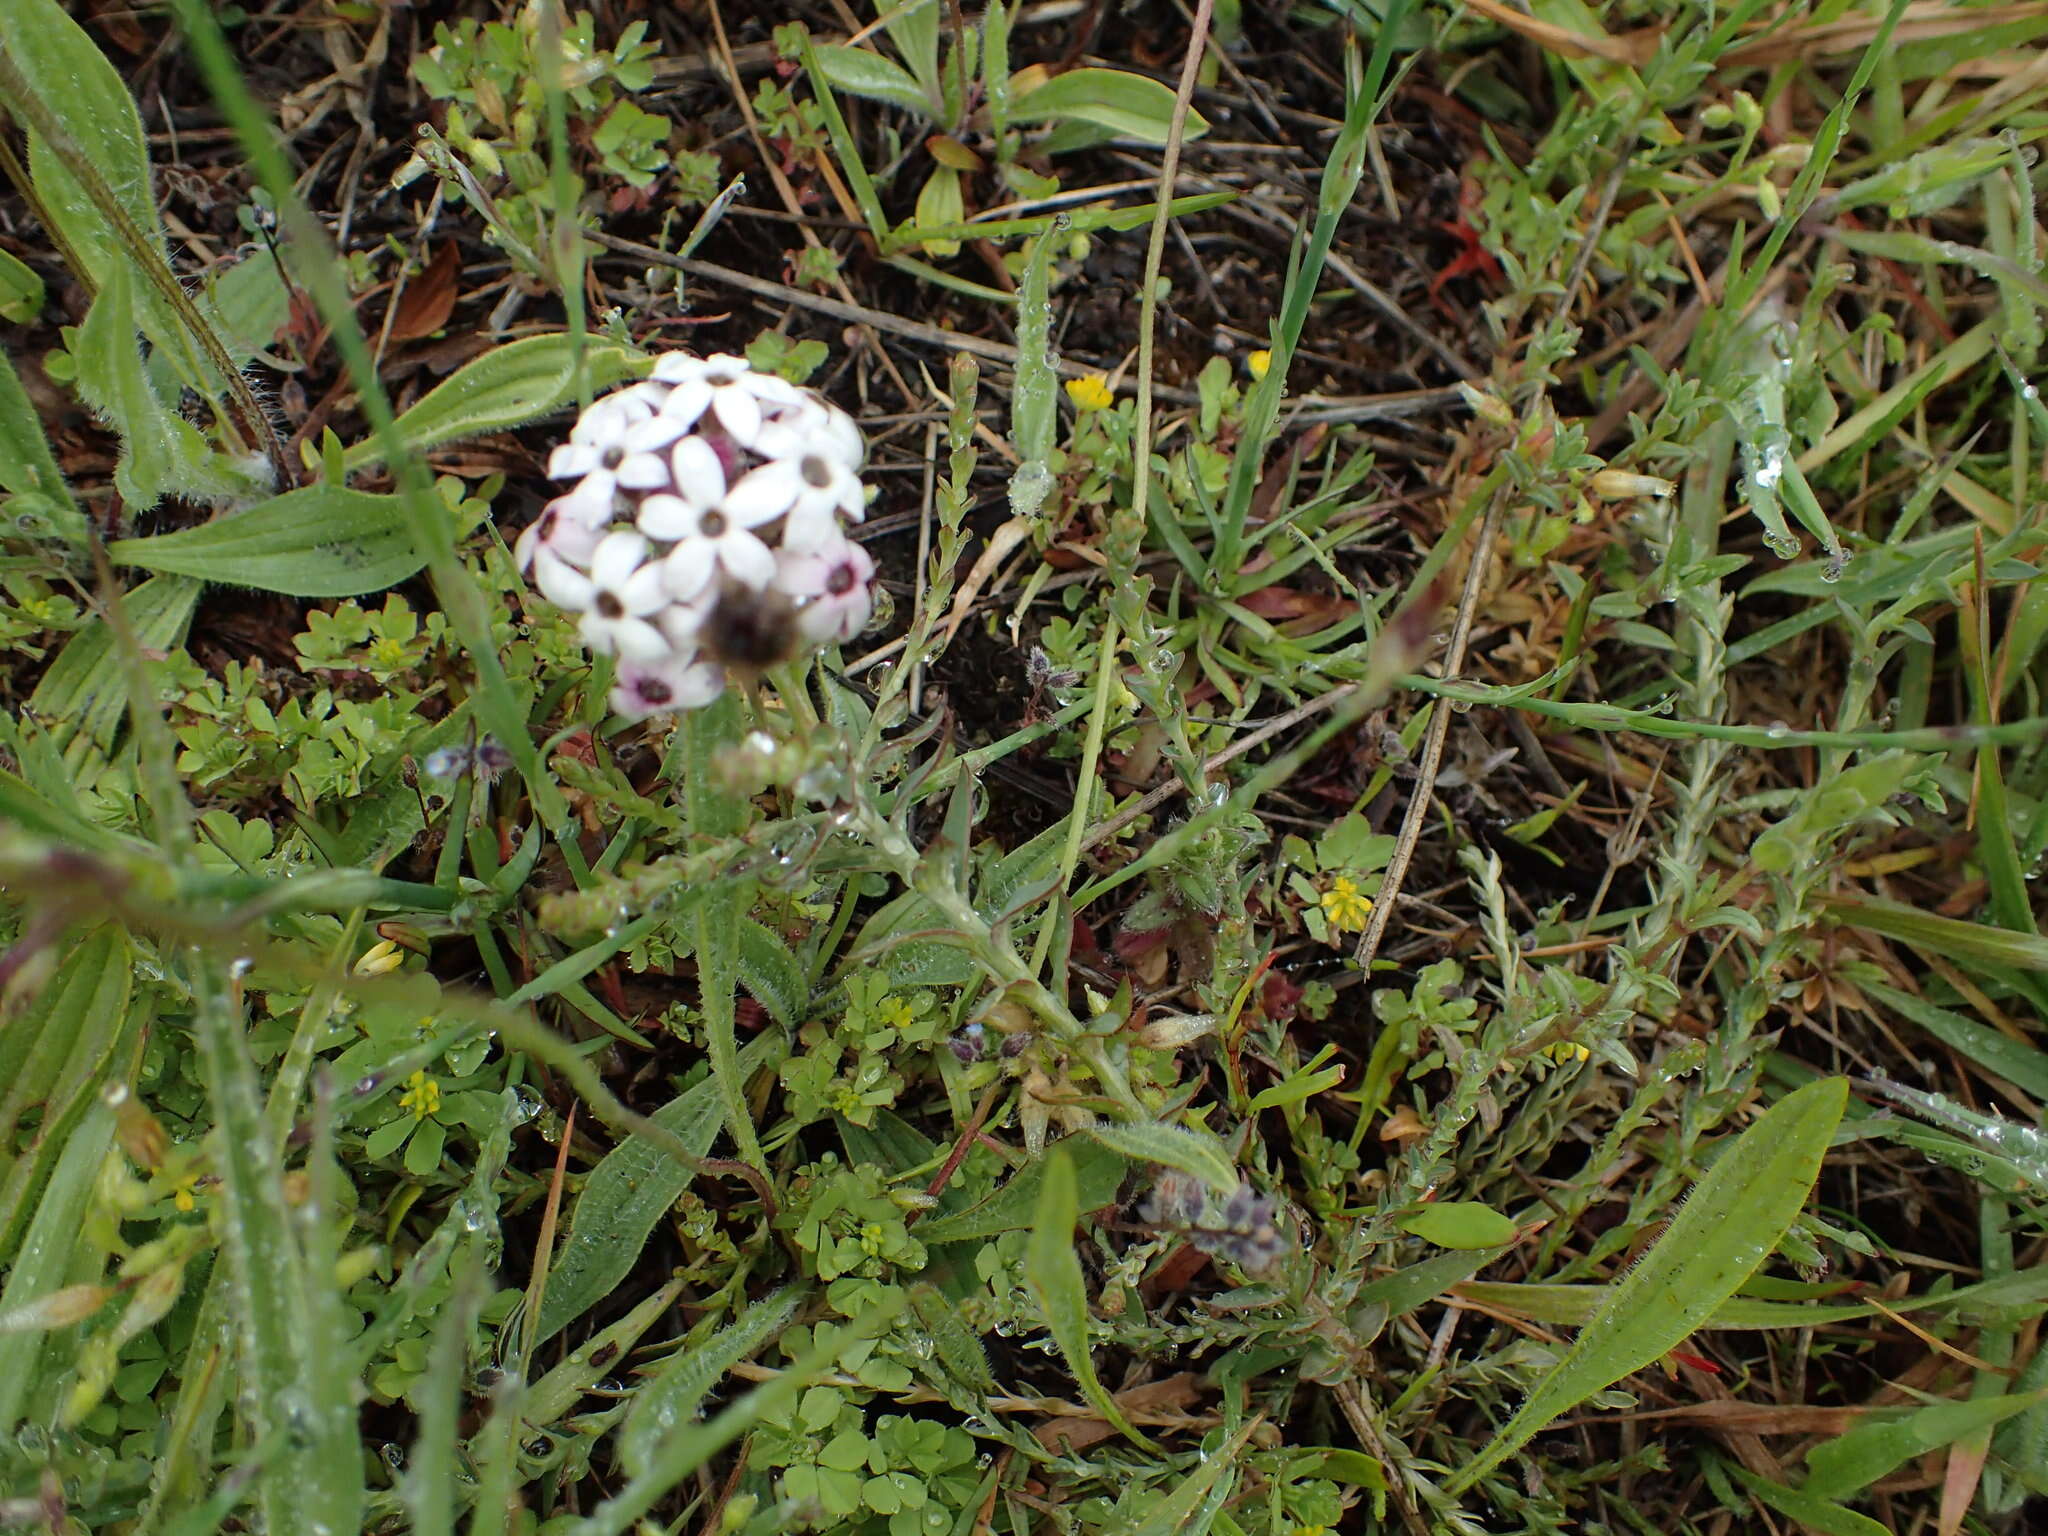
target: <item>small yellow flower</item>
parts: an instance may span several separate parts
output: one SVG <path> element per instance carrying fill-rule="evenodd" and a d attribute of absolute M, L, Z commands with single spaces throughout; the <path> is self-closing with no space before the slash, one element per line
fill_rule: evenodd
<path fill-rule="evenodd" d="M 1254 381 L 1262 381 L 1267 375 L 1271 366 L 1271 352 L 1267 349 L 1259 349 L 1250 353 L 1245 360 L 1247 370 Z"/>
<path fill-rule="evenodd" d="M 407 1080 L 407 1089 L 399 1098 L 399 1108 L 411 1110 L 417 1120 L 423 1120 L 437 1113 L 441 1100 L 441 1091 L 438 1082 L 426 1074 L 423 1069 L 414 1071 Z"/>
<path fill-rule="evenodd" d="M 1070 380 L 1064 386 L 1067 394 L 1078 410 L 1085 412 L 1107 409 L 1113 402 L 1114 396 L 1105 375 L 1097 373 Z"/>
<path fill-rule="evenodd" d="M 1363 931 L 1373 908 L 1373 903 L 1349 876 L 1339 874 L 1331 883 L 1329 888 L 1321 895 L 1319 903 L 1331 928 L 1335 931 Z"/>
<path fill-rule="evenodd" d="M 1590 1060 L 1591 1050 L 1585 1045 L 1569 1040 L 1556 1042 L 1544 1048 L 1544 1054 L 1560 1065 Z"/>
<path fill-rule="evenodd" d="M 883 1000 L 876 1010 L 876 1021 L 883 1026 L 901 1032 L 908 1029 L 914 1021 L 915 1013 L 908 1000 L 899 996 L 892 996 Z"/>
<path fill-rule="evenodd" d="M 200 1176 L 197 1170 L 189 1170 L 175 1181 L 172 1191 L 172 1197 L 175 1208 L 181 1212 L 190 1214 L 196 1207 L 196 1190 Z"/>

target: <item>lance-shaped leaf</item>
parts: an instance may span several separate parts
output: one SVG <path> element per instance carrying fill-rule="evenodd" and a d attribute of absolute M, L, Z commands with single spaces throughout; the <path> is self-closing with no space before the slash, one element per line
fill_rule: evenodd
<path fill-rule="evenodd" d="M 575 338 L 565 332 L 508 342 L 471 361 L 405 411 L 395 422 L 396 438 L 415 452 L 480 434 L 524 424 L 573 403 L 577 395 Z M 615 344 L 584 338 L 583 359 L 592 391 L 605 390 L 633 372 L 634 354 Z M 352 473 L 383 459 L 380 441 L 368 439 L 351 447 L 343 456 L 344 468 Z"/>
<path fill-rule="evenodd" d="M 317 484 L 279 496 L 250 511 L 170 534 L 113 542 L 107 552 L 118 563 L 300 597 L 346 597 L 381 591 L 416 574 L 425 563 L 416 545 L 406 499 Z"/>
<path fill-rule="evenodd" d="M 1557 1417 L 1624 1377 L 1658 1360 L 1694 1332 L 1758 1269 L 1797 1216 L 1818 1177 L 1822 1157 L 1847 1104 L 1848 1080 L 1837 1077 L 1817 1080 L 1782 1099 L 1721 1154 L 1650 1253 L 1616 1286 L 1561 1360 L 1534 1387 L 1518 1412 L 1471 1463 L 1446 1484 L 1452 1494 L 1470 1487 Z"/>
<path fill-rule="evenodd" d="M 1093 1365 L 1089 1339 L 1090 1312 L 1080 1260 L 1074 1244 L 1074 1228 L 1079 1215 L 1076 1179 L 1064 1148 L 1055 1148 L 1045 1160 L 1045 1173 L 1038 1200 L 1037 1215 L 1025 1255 L 1025 1281 L 1083 1394 L 1104 1420 L 1139 1445 L 1152 1450 L 1152 1443 L 1131 1425 L 1097 1375 Z"/>

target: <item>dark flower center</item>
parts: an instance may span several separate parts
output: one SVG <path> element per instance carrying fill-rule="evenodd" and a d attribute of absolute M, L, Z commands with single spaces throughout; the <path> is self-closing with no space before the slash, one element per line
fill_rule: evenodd
<path fill-rule="evenodd" d="M 658 707 L 669 703 L 674 695 L 671 686 L 660 679 L 648 678 L 639 682 L 637 691 L 642 702 L 651 707 Z"/>
<path fill-rule="evenodd" d="M 715 539 L 723 537 L 728 530 L 728 525 L 724 514 L 714 509 L 704 513 L 699 519 L 699 531 L 703 536 Z"/>
<path fill-rule="evenodd" d="M 617 596 L 610 592 L 601 592 L 596 597 L 595 608 L 600 617 L 609 620 L 616 620 L 624 616 L 625 612 L 624 606 Z"/>
<path fill-rule="evenodd" d="M 830 464 L 819 455 L 808 455 L 801 461 L 800 472 L 805 482 L 813 488 L 822 489 L 830 485 L 832 477 Z"/>
<path fill-rule="evenodd" d="M 826 584 L 826 591 L 833 596 L 841 596 L 851 591 L 858 584 L 853 567 L 845 562 L 833 567 Z"/>
<path fill-rule="evenodd" d="M 601 456 L 601 462 L 604 468 L 614 470 L 622 463 L 626 453 L 622 446 L 616 444 L 606 447 Z"/>

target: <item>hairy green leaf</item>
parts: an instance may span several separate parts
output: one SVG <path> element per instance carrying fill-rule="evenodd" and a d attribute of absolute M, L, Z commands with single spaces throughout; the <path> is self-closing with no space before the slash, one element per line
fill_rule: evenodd
<path fill-rule="evenodd" d="M 48 1162 L 94 1102 L 120 1044 L 131 1032 L 129 947 L 118 929 L 103 926 L 78 941 L 62 959 L 55 978 L 33 1004 L 0 1030 L 0 1175 L 0 1267 L 11 1255 L 17 1227 L 49 1172 Z M 25 1114 L 32 1108 L 40 1108 L 40 1120 L 26 1147 L 14 1151 Z"/>
<path fill-rule="evenodd" d="M 1223 1145 L 1209 1134 L 1162 1123 L 1145 1124 L 1098 1122 L 1085 1133 L 1128 1159 L 1170 1167 L 1204 1180 L 1215 1191 L 1227 1194 L 1236 1191 L 1242 1177 Z"/>
<path fill-rule="evenodd" d="M 45 724 L 50 737 L 74 772 L 90 752 L 110 752 L 128 702 L 109 626 L 101 622 L 72 635 L 39 682 L 29 701 L 29 712 Z M 182 576 L 161 576 L 141 584 L 121 598 L 127 621 L 144 651 L 165 651 L 182 644 L 201 590 L 199 583 Z"/>
<path fill-rule="evenodd" d="M 0 1288 L 0 1313 L 13 1313 L 82 1278 L 75 1262 L 85 1247 L 80 1234 L 102 1164 L 113 1146 L 114 1114 L 105 1105 L 95 1105 L 64 1141 L 25 1237 Z M 32 1399 L 48 1337 L 40 1332 L 0 1333 L 0 1431 L 13 1435 Z"/>
<path fill-rule="evenodd" d="M 169 491 L 216 496 L 239 488 L 197 430 L 163 402 L 143 362 L 133 284 L 125 266 L 115 265 L 110 271 L 79 332 L 75 350 L 79 391 L 121 437 L 121 453 L 115 472 L 115 484 L 130 511 L 146 510 Z"/>
<path fill-rule="evenodd" d="M 127 83 L 58 0 L 10 0 L 8 21 L 0 46 L 40 108 L 93 168 L 133 227 L 160 248 L 162 241 L 143 127 Z M 124 248 L 99 207 L 42 139 L 31 135 L 30 166 L 34 186 L 57 231 L 85 267 L 84 276 L 101 286 L 128 264 Z"/>
<path fill-rule="evenodd" d="M 395 419 L 395 436 L 414 452 L 461 439 L 524 424 L 573 403 L 576 397 L 575 336 L 558 332 L 505 343 L 465 365 Z M 585 337 L 583 355 L 592 390 L 605 390 L 633 372 L 634 354 L 617 345 Z M 383 460 L 378 440 L 367 439 L 349 448 L 342 458 L 350 474 Z"/>
<path fill-rule="evenodd" d="M 413 538 L 407 499 L 321 484 L 286 493 L 248 511 L 192 528 L 146 538 L 114 541 L 107 549 L 117 563 L 299 597 L 343 597 L 379 592 L 418 573 L 424 563 Z"/>
<path fill-rule="evenodd" d="M 801 1284 L 788 1284 L 749 1306 L 737 1319 L 722 1325 L 708 1319 L 667 1359 L 636 1396 L 619 1438 L 619 1456 L 629 1476 L 646 1473 L 665 1436 L 698 1414 L 705 1400 L 733 1367 L 773 1341 L 795 1320 L 808 1290 Z"/>

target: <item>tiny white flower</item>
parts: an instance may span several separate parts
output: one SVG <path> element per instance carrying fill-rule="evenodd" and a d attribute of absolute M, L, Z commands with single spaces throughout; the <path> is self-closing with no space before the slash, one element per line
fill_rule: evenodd
<path fill-rule="evenodd" d="M 648 542 L 635 532 L 617 532 L 603 538 L 592 553 L 588 575 L 575 570 L 542 545 L 535 553 L 534 574 L 544 594 L 559 606 L 582 615 L 580 627 L 584 640 L 594 650 L 641 662 L 658 662 L 673 654 L 669 638 L 650 619 L 669 603 L 660 563 L 647 561 Z"/>
<path fill-rule="evenodd" d="M 858 471 L 865 457 L 865 442 L 855 421 L 846 413 L 815 395 L 805 395 L 795 408 L 770 415 L 753 447 L 766 458 L 795 458 L 811 452 L 822 452 L 838 461 L 849 471 Z"/>
<path fill-rule="evenodd" d="M 717 452 L 701 438 L 692 436 L 679 443 L 671 457 L 673 491 L 649 496 L 639 507 L 636 518 L 639 529 L 651 538 L 668 542 L 694 535 L 701 512 L 716 506 L 726 496 L 726 477 Z"/>
<path fill-rule="evenodd" d="M 812 550 L 782 550 L 778 555 L 773 588 L 796 601 L 798 629 L 814 645 L 848 642 L 865 627 L 872 612 L 873 560 L 862 547 L 842 538 L 837 543 Z"/>
<path fill-rule="evenodd" d="M 623 662 L 609 700 L 614 712 L 630 719 L 642 719 L 654 714 L 700 707 L 714 700 L 725 688 L 725 676 L 721 668 L 690 653 L 652 664 Z"/>
<path fill-rule="evenodd" d="M 753 529 L 769 519 L 731 510 L 725 504 L 699 509 L 677 497 L 662 499 L 655 515 L 661 527 L 677 529 L 675 546 L 665 558 L 669 589 L 678 599 L 693 599 L 711 584 L 715 569 L 722 569 L 729 577 L 757 591 L 766 586 L 776 572 L 775 556 Z"/>
<path fill-rule="evenodd" d="M 541 516 L 519 536 L 514 551 L 518 569 L 524 572 L 531 568 L 537 553 L 544 548 L 558 560 L 580 569 L 586 568 L 603 533 L 577 512 L 574 494 L 553 500 L 543 508 Z"/>
<path fill-rule="evenodd" d="M 858 522 L 864 517 L 864 491 L 858 478 L 831 454 L 813 449 L 797 457 L 771 460 L 741 477 L 725 496 L 724 508 L 757 524 L 787 514 L 782 543 L 789 548 L 827 548 L 839 533 L 839 516 Z"/>
<path fill-rule="evenodd" d="M 752 447 L 764 424 L 764 406 L 785 407 L 800 402 L 801 394 L 783 379 L 751 370 L 743 358 L 724 353 L 700 360 L 670 353 L 657 361 L 656 376 L 676 386 L 660 409 L 663 416 L 684 431 L 696 426 L 708 412 L 728 436 L 744 447 Z"/>

